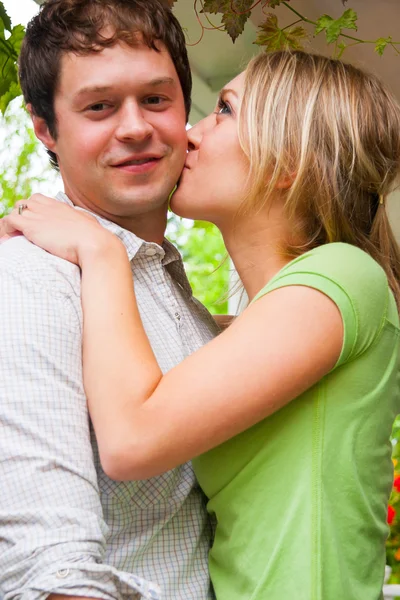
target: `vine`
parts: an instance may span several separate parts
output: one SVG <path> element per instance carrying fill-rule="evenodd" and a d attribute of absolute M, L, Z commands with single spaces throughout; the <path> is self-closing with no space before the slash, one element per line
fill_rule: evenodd
<path fill-rule="evenodd" d="M 328 46 L 334 44 L 333 56 L 337 58 L 341 57 L 346 48 L 359 44 L 372 44 L 379 55 L 383 54 L 388 45 L 399 55 L 400 53 L 400 41 L 394 41 L 391 36 L 381 37 L 371 40 L 353 36 L 346 32 L 353 30 L 357 31 L 357 13 L 351 8 L 346 9 L 339 18 L 335 19 L 329 15 L 324 14 L 315 21 L 302 14 L 290 4 L 291 0 L 194 0 L 194 9 L 197 15 L 202 12 L 206 19 L 208 14 L 221 14 L 222 26 L 234 42 L 243 32 L 246 23 L 255 7 L 261 5 L 265 17 L 264 21 L 260 24 L 257 37 L 254 43 L 265 48 L 266 52 L 288 48 L 301 50 L 303 41 L 312 35 L 316 36 L 324 32 Z M 284 27 L 279 26 L 277 15 L 266 10 L 274 9 L 279 6 L 283 6 L 296 17 L 292 23 Z M 202 30 L 200 39 L 197 43 L 201 41 L 205 29 L 209 29 L 198 19 Z M 166 0 L 171 7 L 179 0 Z M 347 0 L 341 0 L 342 4 L 346 4 Z M 197 9 L 201 4 L 201 10 Z"/>

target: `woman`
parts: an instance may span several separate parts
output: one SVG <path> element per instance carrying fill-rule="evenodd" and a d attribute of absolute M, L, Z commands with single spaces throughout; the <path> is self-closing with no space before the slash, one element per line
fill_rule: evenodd
<path fill-rule="evenodd" d="M 399 253 L 386 216 L 385 199 L 396 183 L 400 168 L 400 108 L 377 79 L 341 62 L 299 52 L 280 52 L 258 57 L 222 91 L 216 111 L 189 132 L 189 152 L 179 188 L 172 199 L 172 209 L 181 216 L 212 221 L 219 227 L 250 300 L 249 307 L 217 338 L 165 375 L 161 373 L 141 324 L 132 287 L 130 266 L 122 243 L 82 213 L 42 197 L 8 217 L 8 230 L 19 229 L 33 242 L 81 267 L 84 320 L 84 366 L 86 391 L 104 469 L 113 479 L 145 479 L 193 458 L 198 479 L 209 499 L 208 510 L 216 514 L 218 523 L 214 545 L 210 553 L 210 572 L 218 600 L 281 600 L 287 596 L 299 600 L 376 600 L 381 594 L 385 557 L 386 511 L 392 480 L 390 433 L 393 419 L 400 410 L 398 387 L 399 367 Z"/>

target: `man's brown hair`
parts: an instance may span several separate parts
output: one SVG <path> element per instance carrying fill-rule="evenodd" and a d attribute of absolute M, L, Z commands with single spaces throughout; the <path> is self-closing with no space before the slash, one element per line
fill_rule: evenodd
<path fill-rule="evenodd" d="M 53 138 L 57 139 L 57 125 L 54 107 L 54 97 L 59 83 L 61 58 L 64 53 L 71 52 L 82 55 L 100 51 L 119 42 L 134 46 L 141 42 L 158 52 L 157 41 L 162 42 L 168 51 L 175 66 L 183 92 L 187 117 L 190 111 L 192 82 L 184 35 L 181 27 L 169 8 L 160 0 L 46 0 L 38 13 L 28 25 L 19 60 L 19 77 L 26 104 L 31 104 L 33 113 L 44 119 Z M 48 151 L 52 165 L 58 166 L 57 157 L 53 152 Z M 107 30 L 112 32 L 111 36 L 103 34 Z"/>

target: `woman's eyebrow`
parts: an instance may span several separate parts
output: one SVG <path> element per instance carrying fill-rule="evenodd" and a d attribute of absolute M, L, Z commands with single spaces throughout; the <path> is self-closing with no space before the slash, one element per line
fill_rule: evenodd
<path fill-rule="evenodd" d="M 238 95 L 236 91 L 230 88 L 223 88 L 220 92 L 220 96 L 230 93 L 238 97 Z"/>

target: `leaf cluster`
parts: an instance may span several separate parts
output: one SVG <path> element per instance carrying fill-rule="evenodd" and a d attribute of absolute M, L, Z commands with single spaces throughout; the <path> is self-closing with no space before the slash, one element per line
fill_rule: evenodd
<path fill-rule="evenodd" d="M 228 310 L 227 293 L 229 285 L 229 264 L 226 258 L 227 253 L 219 230 L 212 224 L 201 221 L 190 222 L 182 219 L 170 213 L 168 221 L 166 236 L 181 252 L 188 277 L 195 297 L 199 300 L 214 314 L 226 314 Z"/>
<path fill-rule="evenodd" d="M 0 110 L 3 115 L 12 100 L 21 94 L 18 78 L 17 62 L 25 32 L 25 28 L 20 24 L 13 27 L 10 19 L 5 9 L 4 5 L 0 0 Z"/>
<path fill-rule="evenodd" d="M 310 35 L 304 27 L 297 25 L 300 21 L 313 26 L 313 34 L 317 35 L 323 32 L 325 33 L 327 44 L 336 43 L 336 50 L 337 56 L 341 56 L 347 45 L 343 42 L 337 43 L 339 38 L 344 35 L 348 37 L 342 30 L 357 30 L 357 13 L 351 8 L 346 10 L 338 19 L 334 19 L 330 16 L 326 14 L 322 15 L 316 22 L 312 21 L 301 15 L 282 0 L 272 0 L 269 6 L 274 8 L 282 3 L 290 9 L 298 18 L 292 25 L 282 28 L 279 26 L 277 16 L 272 13 L 268 14 L 265 21 L 260 26 L 258 36 L 255 43 L 264 47 L 266 51 L 272 51 L 286 49 L 288 48 L 293 50 L 302 49 L 302 44 L 304 40 L 309 38 Z"/>
<path fill-rule="evenodd" d="M 295 50 L 302 48 L 302 40 L 308 37 L 307 31 L 302 26 L 296 26 L 284 29 L 281 29 L 278 25 L 278 17 L 274 14 L 270 13 L 260 27 L 257 39 L 256 38 L 255 44 L 264 47 L 266 51 L 271 51 L 280 50 L 288 48 Z"/>
<path fill-rule="evenodd" d="M 264 7 L 274 9 L 279 6 L 284 6 L 296 16 L 296 21 L 285 27 L 280 27 L 276 14 L 268 13 L 259 27 L 258 35 L 254 43 L 264 48 L 267 52 L 285 49 L 302 49 L 304 41 L 310 37 L 324 33 L 328 45 L 334 44 L 334 56 L 339 59 L 348 46 L 363 43 L 374 44 L 375 51 L 381 56 L 389 44 L 400 54 L 397 48 L 400 42 L 393 42 L 391 37 L 380 37 L 374 40 L 365 40 L 349 35 L 350 30 L 357 31 L 357 13 L 351 8 L 346 9 L 340 17 L 336 19 L 325 13 L 314 22 L 294 9 L 295 1 L 291 5 L 289 0 L 200 0 L 203 7 L 201 13 L 222 15 L 222 26 L 234 42 L 243 31 L 254 7 L 260 4 Z M 347 0 L 342 0 L 342 4 L 346 4 Z M 307 24 L 308 30 L 302 26 Z M 299 25 L 300 21 L 304 25 Z M 351 39 L 351 43 L 346 42 Z"/>
<path fill-rule="evenodd" d="M 251 9 L 253 4 L 253 0 L 204 0 L 202 13 L 217 14 L 222 14 L 222 22 L 226 30 L 233 42 L 234 42 L 243 31 L 246 23 L 251 13 Z"/>
<path fill-rule="evenodd" d="M 395 511 L 395 516 L 390 526 L 390 532 L 386 544 L 386 562 L 392 569 L 390 583 L 400 584 L 400 492 L 398 486 L 393 486 L 389 504 Z M 394 465 L 394 475 L 395 483 L 400 474 L 400 416 L 398 416 L 395 421 L 392 432 L 392 457 Z"/>
<path fill-rule="evenodd" d="M 29 197 L 34 191 L 38 191 L 44 183 L 57 186 L 56 180 L 59 176 L 49 166 L 43 168 L 44 151 L 42 150 L 33 130 L 32 124 L 27 112 L 19 101 L 15 99 L 0 122 L 0 217 L 4 216 L 13 206 L 16 200 Z M 43 156 L 42 160 L 39 156 Z"/>

